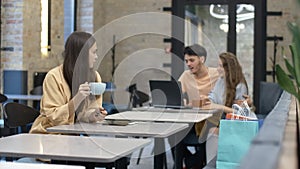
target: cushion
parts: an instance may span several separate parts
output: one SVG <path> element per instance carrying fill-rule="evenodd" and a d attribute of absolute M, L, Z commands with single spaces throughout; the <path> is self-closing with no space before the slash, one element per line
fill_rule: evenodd
<path fill-rule="evenodd" d="M 259 114 L 267 115 L 275 106 L 277 102 L 281 96 L 283 90 L 277 83 L 267 82 L 261 82 L 260 84 L 260 88 L 259 105 Z"/>

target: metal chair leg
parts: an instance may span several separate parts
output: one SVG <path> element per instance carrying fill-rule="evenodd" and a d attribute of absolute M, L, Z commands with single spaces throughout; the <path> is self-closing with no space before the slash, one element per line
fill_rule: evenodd
<path fill-rule="evenodd" d="M 138 165 L 140 161 L 142 153 L 144 148 L 141 148 L 139 152 L 139 153 L 136 164 Z"/>

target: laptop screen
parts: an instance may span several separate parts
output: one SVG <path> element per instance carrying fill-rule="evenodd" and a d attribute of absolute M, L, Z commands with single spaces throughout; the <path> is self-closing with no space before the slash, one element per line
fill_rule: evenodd
<path fill-rule="evenodd" d="M 172 81 L 154 80 L 150 80 L 149 82 L 152 100 L 152 105 L 155 107 L 170 107 L 170 108 L 174 107 L 174 108 L 183 106 L 183 96 L 181 90 L 181 86 L 180 82 L 176 81 Z"/>

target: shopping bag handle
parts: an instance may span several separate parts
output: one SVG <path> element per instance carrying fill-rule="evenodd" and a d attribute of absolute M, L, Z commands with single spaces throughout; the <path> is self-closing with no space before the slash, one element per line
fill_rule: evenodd
<path fill-rule="evenodd" d="M 237 119 L 241 120 L 241 117 L 240 119 L 239 117 L 242 116 L 247 117 L 242 107 L 237 104 L 233 104 L 232 107 L 233 111 L 232 113 L 231 120 L 233 120 Z M 247 118 L 242 118 L 242 119 L 242 120 L 246 121 L 247 121 Z"/>
<path fill-rule="evenodd" d="M 245 99 L 242 103 L 243 113 L 246 115 L 244 116 L 250 117 L 250 115 L 251 111 L 249 106 L 248 105 L 247 101 Z"/>

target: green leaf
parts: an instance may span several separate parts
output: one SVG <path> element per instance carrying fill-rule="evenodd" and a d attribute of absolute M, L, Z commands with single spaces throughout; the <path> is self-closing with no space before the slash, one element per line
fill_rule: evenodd
<path fill-rule="evenodd" d="M 293 42 L 297 43 L 298 45 L 300 41 L 299 37 L 300 35 L 300 30 L 298 25 L 297 24 L 292 22 L 288 22 L 288 27 L 291 32 L 293 36 Z"/>
<path fill-rule="evenodd" d="M 295 77 L 295 70 L 293 66 L 289 63 L 288 59 L 284 58 L 285 64 L 286 67 L 289 72 L 294 79 Z"/>
<path fill-rule="evenodd" d="M 276 75 L 278 83 L 282 88 L 291 94 L 297 97 L 298 98 L 299 98 L 298 94 L 296 90 L 293 82 L 290 78 L 283 70 L 280 66 L 281 65 L 276 65 Z"/>
<path fill-rule="evenodd" d="M 300 30 L 299 26 L 294 23 L 290 23 L 289 21 L 288 25 L 289 29 L 292 33 L 293 37 L 293 42 L 290 47 L 290 49 L 292 53 L 293 64 L 295 72 L 295 76 L 297 85 L 300 86 Z"/>
<path fill-rule="evenodd" d="M 296 80 L 297 85 L 300 86 L 300 54 L 299 56 L 300 52 L 297 51 L 297 48 L 293 42 L 292 46 L 291 44 L 290 47 L 292 55 L 294 70 L 294 76 Z"/>

